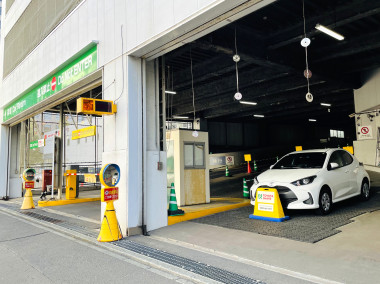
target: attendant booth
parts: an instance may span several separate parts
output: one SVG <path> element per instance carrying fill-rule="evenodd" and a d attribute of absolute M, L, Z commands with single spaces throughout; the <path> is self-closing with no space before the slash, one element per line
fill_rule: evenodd
<path fill-rule="evenodd" d="M 209 157 L 208 132 L 174 129 L 166 132 L 167 158 L 167 170 L 168 186 L 174 183 L 178 206 L 184 206 L 188 205 L 210 203 L 209 161 Z"/>

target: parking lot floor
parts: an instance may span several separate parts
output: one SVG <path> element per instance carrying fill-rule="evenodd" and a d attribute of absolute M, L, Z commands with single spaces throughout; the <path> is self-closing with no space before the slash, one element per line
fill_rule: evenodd
<path fill-rule="evenodd" d="M 150 232 L 150 238 L 164 242 L 170 246 L 174 244 L 183 247 L 194 249 L 203 252 L 248 264 L 267 267 L 269 270 L 278 271 L 283 269 L 307 275 L 311 275 L 343 283 L 379 283 L 380 275 L 380 222 L 380 210 L 354 217 L 353 222 L 339 228 L 340 233 L 315 243 L 309 243 L 233 229 L 193 222 L 184 222 Z"/>

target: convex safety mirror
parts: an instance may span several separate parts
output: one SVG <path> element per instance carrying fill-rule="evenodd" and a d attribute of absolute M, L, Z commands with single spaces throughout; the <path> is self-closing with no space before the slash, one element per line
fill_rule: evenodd
<path fill-rule="evenodd" d="M 101 169 L 100 174 L 100 182 L 106 187 L 113 187 L 117 185 L 120 179 L 120 169 L 118 165 L 116 164 L 107 164 Z"/>
<path fill-rule="evenodd" d="M 24 171 L 22 176 L 25 181 L 33 181 L 35 178 L 36 171 L 33 169 L 29 168 Z"/>

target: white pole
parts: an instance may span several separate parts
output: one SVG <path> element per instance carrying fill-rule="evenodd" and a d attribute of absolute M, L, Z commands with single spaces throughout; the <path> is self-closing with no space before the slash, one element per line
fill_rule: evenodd
<path fill-rule="evenodd" d="M 54 199 L 54 181 L 55 169 L 54 171 L 55 165 L 55 135 L 51 138 L 52 140 L 52 156 L 53 154 L 52 161 L 52 183 L 51 192 L 52 190 L 51 195 L 51 199 Z"/>

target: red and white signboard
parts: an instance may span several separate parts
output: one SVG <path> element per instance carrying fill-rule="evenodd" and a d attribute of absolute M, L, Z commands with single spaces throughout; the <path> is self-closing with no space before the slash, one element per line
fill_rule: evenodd
<path fill-rule="evenodd" d="M 370 139 L 374 139 L 373 138 L 372 126 L 366 125 L 368 126 L 359 126 L 358 129 L 358 140 Z"/>
<path fill-rule="evenodd" d="M 111 188 L 102 188 L 101 193 L 101 201 L 104 202 L 118 200 L 118 191 L 119 191 L 118 187 L 113 187 Z"/>
<path fill-rule="evenodd" d="M 38 147 L 44 147 L 45 145 L 45 139 L 39 139 L 38 142 Z"/>
<path fill-rule="evenodd" d="M 24 188 L 26 189 L 30 189 L 28 188 L 33 189 L 34 187 L 34 181 L 25 181 L 24 184 Z"/>
<path fill-rule="evenodd" d="M 226 165 L 234 165 L 234 156 L 226 156 Z"/>
<path fill-rule="evenodd" d="M 51 87 L 52 91 L 55 91 L 56 87 L 56 77 L 53 77 L 51 83 Z"/>
<path fill-rule="evenodd" d="M 258 191 L 257 194 L 257 201 L 260 203 L 269 203 L 274 204 L 275 200 L 275 197 L 274 192 L 264 191 Z"/>

